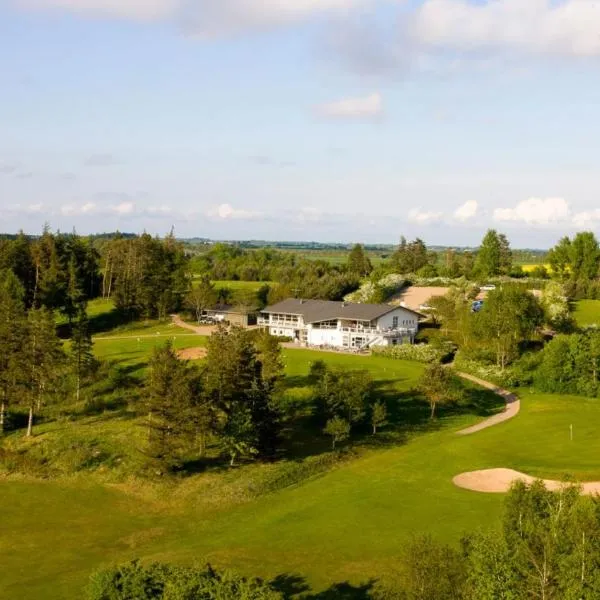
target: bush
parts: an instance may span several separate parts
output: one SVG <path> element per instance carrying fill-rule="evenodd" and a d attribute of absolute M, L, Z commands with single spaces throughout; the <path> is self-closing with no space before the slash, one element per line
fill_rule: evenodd
<path fill-rule="evenodd" d="M 137 561 L 93 574 L 86 594 L 89 600 L 198 600 L 203 599 L 280 600 L 283 596 L 261 580 L 253 578 L 249 579 L 238 576 L 230 572 L 217 572 L 208 565 L 202 569 L 155 563 L 144 566 Z"/>
<path fill-rule="evenodd" d="M 373 354 L 384 356 L 391 358 L 405 360 L 411 360 L 424 363 L 430 363 L 441 362 L 445 356 L 452 352 L 452 348 L 448 345 L 446 348 L 433 346 L 428 344 L 403 344 L 401 345 L 382 347 L 374 347 L 372 350 Z"/>
<path fill-rule="evenodd" d="M 503 387 L 518 387 L 523 384 L 519 381 L 518 371 L 513 367 L 508 367 L 503 370 L 495 364 L 484 364 L 465 356 L 459 351 L 456 355 L 453 365 L 457 371 L 461 371 Z"/>

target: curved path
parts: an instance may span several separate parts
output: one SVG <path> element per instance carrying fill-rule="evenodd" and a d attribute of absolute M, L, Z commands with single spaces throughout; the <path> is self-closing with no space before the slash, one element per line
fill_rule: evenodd
<path fill-rule="evenodd" d="M 528 484 L 534 482 L 537 478 L 511 469 L 501 468 L 490 469 L 463 473 L 458 475 L 453 478 L 453 482 L 456 486 L 473 491 L 493 493 L 503 493 L 509 490 L 513 482 L 521 480 Z M 600 481 L 582 483 L 583 494 L 593 495 L 600 493 Z M 547 488 L 553 491 L 560 490 L 566 483 L 554 480 L 542 480 Z"/>
<path fill-rule="evenodd" d="M 486 419 L 477 424 L 457 432 L 460 435 L 468 435 L 496 425 L 500 423 L 508 420 L 516 416 L 520 410 L 520 401 L 518 397 L 509 391 L 499 387 L 494 384 L 481 379 L 466 373 L 458 372 L 456 374 L 460 377 L 492 391 L 503 398 L 506 404 L 504 411 Z"/>
<path fill-rule="evenodd" d="M 199 335 L 208 336 L 217 330 L 217 327 L 213 325 L 196 325 L 189 323 L 185 322 L 180 316 L 176 314 L 172 314 L 171 317 L 173 324 L 179 327 L 195 333 Z"/>
<path fill-rule="evenodd" d="M 492 493 L 507 493 L 515 481 L 521 480 L 528 484 L 534 482 L 537 478 L 531 476 L 512 469 L 502 468 L 488 469 L 462 473 L 453 478 L 453 483 L 458 487 L 472 491 Z M 487 419 L 471 427 L 458 431 L 458 435 L 467 435 L 493 426 L 510 419 L 517 415 L 520 409 L 520 400 L 516 395 L 491 383 L 465 373 L 456 373 L 461 377 L 493 391 L 505 399 L 506 406 L 504 411 Z M 600 481 L 582 483 L 582 493 L 590 495 L 600 494 Z M 547 489 L 554 491 L 560 490 L 566 483 L 554 480 L 542 480 Z"/>

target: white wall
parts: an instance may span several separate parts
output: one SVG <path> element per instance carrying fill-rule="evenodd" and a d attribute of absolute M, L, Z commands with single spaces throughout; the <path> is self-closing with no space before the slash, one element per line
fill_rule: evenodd
<path fill-rule="evenodd" d="M 323 345 L 342 346 L 343 340 L 343 336 L 342 332 L 335 329 L 314 329 L 309 326 L 307 342 L 311 345 Z"/>
<path fill-rule="evenodd" d="M 385 329 L 393 327 L 393 319 L 396 315 L 398 318 L 398 327 L 403 328 L 409 328 L 418 329 L 418 320 L 417 316 L 401 307 L 398 308 L 384 315 L 378 319 L 377 324 L 378 328 Z"/>

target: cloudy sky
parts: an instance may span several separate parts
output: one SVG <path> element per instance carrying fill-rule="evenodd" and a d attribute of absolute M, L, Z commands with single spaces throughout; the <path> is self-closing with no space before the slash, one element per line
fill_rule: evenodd
<path fill-rule="evenodd" d="M 46 221 L 56 228 L 84 233 L 109 230 L 167 232 L 174 225 L 177 235 L 243 239 L 393 242 L 401 235 L 422 236 L 429 243 L 473 245 L 490 225 L 508 233 L 515 246 L 548 247 L 562 234 L 582 229 L 600 230 L 600 1 L 577 0 L 0 0 L 0 230 L 38 232 Z"/>

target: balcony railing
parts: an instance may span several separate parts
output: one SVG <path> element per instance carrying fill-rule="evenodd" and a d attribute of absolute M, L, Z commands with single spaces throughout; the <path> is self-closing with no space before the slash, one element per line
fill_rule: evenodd
<path fill-rule="evenodd" d="M 299 321 L 278 320 L 274 320 L 276 319 L 271 320 L 259 317 L 257 321 L 258 325 L 266 326 L 279 327 L 296 328 L 300 327 Z"/>

